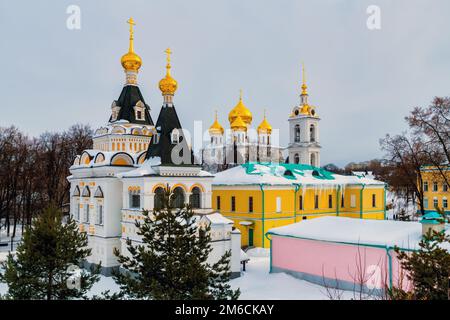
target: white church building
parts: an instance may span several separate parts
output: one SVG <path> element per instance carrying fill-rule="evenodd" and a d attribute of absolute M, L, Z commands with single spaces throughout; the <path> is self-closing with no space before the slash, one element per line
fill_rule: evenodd
<path fill-rule="evenodd" d="M 130 50 L 122 57 L 121 62 L 126 74 L 126 82 L 118 99 L 111 104 L 111 113 L 108 123 L 96 131 L 93 140 L 93 149 L 83 151 L 75 160 L 70 169 L 71 174 L 68 178 L 71 192 L 70 214 L 78 222 L 80 230 L 87 233 L 92 254 L 88 259 L 87 264 L 102 264 L 102 274 L 110 275 L 113 268 L 118 266 L 117 259 L 113 252 L 116 247 L 123 254 L 127 254 L 125 239 L 129 238 L 136 243 L 142 241 L 136 232 L 135 221 L 143 220 L 143 209 L 151 211 L 160 204 L 164 188 L 169 186 L 175 197 L 175 207 L 182 207 L 186 203 L 190 203 L 194 210 L 199 224 L 211 226 L 212 250 L 208 262 L 216 262 L 226 251 L 231 250 L 231 261 L 230 266 L 233 278 L 240 275 L 240 231 L 233 228 L 233 222 L 213 210 L 211 204 L 213 175 L 201 169 L 201 166 L 193 164 L 193 155 L 185 139 L 182 127 L 173 102 L 173 98 L 178 85 L 170 73 L 170 49 L 166 50 L 167 56 L 166 76 L 158 83 L 163 97 L 163 104 L 155 125 L 150 114 L 150 107 L 145 102 L 137 82 L 137 75 L 142 63 L 141 59 L 134 51 L 133 19 L 130 19 Z"/>

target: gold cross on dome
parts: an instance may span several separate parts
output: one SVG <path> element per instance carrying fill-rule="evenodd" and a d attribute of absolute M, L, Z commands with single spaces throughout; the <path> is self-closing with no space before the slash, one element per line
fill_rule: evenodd
<path fill-rule="evenodd" d="M 171 49 L 169 48 L 168 48 L 163 52 L 165 52 L 167 56 L 166 60 L 167 58 L 167 63 L 170 63 L 170 56 L 172 53 Z"/>
<path fill-rule="evenodd" d="M 133 26 L 135 26 L 136 25 L 132 17 L 129 17 L 131 18 L 127 20 L 127 22 L 130 26 L 130 34 L 133 34 Z"/>

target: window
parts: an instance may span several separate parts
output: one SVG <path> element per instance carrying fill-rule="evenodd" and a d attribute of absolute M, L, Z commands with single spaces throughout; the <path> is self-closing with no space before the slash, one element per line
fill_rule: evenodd
<path fill-rule="evenodd" d="M 319 196 L 317 195 L 315 195 L 314 202 L 314 208 L 317 209 L 319 208 Z"/>
<path fill-rule="evenodd" d="M 316 166 L 316 155 L 315 153 L 311 153 L 310 160 L 311 167 L 312 166 Z"/>
<path fill-rule="evenodd" d="M 423 189 L 426 193 L 428 190 L 428 182 L 426 181 L 424 182 L 423 183 Z"/>
<path fill-rule="evenodd" d="M 220 199 L 221 200 L 220 196 L 217 196 L 216 198 L 216 202 L 217 210 L 220 210 L 221 208 L 221 203 Z"/>
<path fill-rule="evenodd" d="M 232 196 L 231 199 L 231 211 L 234 212 L 236 211 L 236 207 L 235 196 Z"/>
<path fill-rule="evenodd" d="M 303 210 L 303 197 L 301 194 L 299 197 L 299 210 Z"/>
<path fill-rule="evenodd" d="M 439 198 L 435 197 L 433 199 L 433 207 L 436 208 L 438 207 L 439 203 L 438 204 L 438 199 Z"/>
<path fill-rule="evenodd" d="M 103 206 L 102 204 L 98 204 L 97 209 L 97 224 L 99 225 L 103 225 Z"/>
<path fill-rule="evenodd" d="M 443 208 L 446 208 L 444 209 L 448 208 L 448 201 L 446 197 L 444 197 L 442 201 L 443 201 Z"/>
<path fill-rule="evenodd" d="M 341 196 L 341 208 L 344 208 L 345 206 L 345 199 L 343 193 Z"/>
<path fill-rule="evenodd" d="M 85 204 L 84 209 L 84 222 L 89 223 L 90 217 L 89 218 L 90 214 L 89 209 L 89 204 Z"/>
<path fill-rule="evenodd" d="M 331 208 L 333 207 L 333 202 L 332 195 L 328 195 L 328 207 Z"/>
<path fill-rule="evenodd" d="M 174 129 L 171 134 L 172 145 L 173 144 L 178 144 L 179 142 L 179 131 L 178 129 Z"/>
<path fill-rule="evenodd" d="M 299 159 L 299 154 L 295 154 L 294 158 L 294 162 L 295 164 L 299 164 L 300 158 Z"/>
<path fill-rule="evenodd" d="M 176 187 L 173 191 L 172 198 L 173 199 L 172 206 L 175 208 L 183 208 L 185 204 L 185 197 L 184 190 L 180 187 Z"/>
<path fill-rule="evenodd" d="M 303 215 L 302 220 L 307 220 L 307 218 L 308 217 L 304 216 Z"/>
<path fill-rule="evenodd" d="M 154 208 L 157 210 L 159 210 L 163 208 L 164 194 L 164 190 L 162 187 L 158 187 L 155 191 L 154 198 Z"/>
<path fill-rule="evenodd" d="M 75 214 L 75 220 L 79 221 L 80 219 L 80 206 L 82 205 L 78 204 L 77 203 Z"/>
<path fill-rule="evenodd" d="M 276 200 L 276 212 L 279 213 L 281 212 L 282 208 L 282 206 L 281 197 L 277 197 Z"/>
<path fill-rule="evenodd" d="M 376 194 L 372 194 L 372 207 L 376 207 Z"/>
<path fill-rule="evenodd" d="M 443 192 L 447 192 L 448 190 L 448 186 L 444 181 L 443 186 Z"/>
<path fill-rule="evenodd" d="M 350 198 L 350 204 L 351 208 L 355 208 L 356 206 L 356 197 L 353 193 Z"/>
<path fill-rule="evenodd" d="M 300 126 L 297 124 L 295 127 L 295 142 L 300 142 Z"/>
<path fill-rule="evenodd" d="M 142 112 L 141 111 L 137 111 L 137 119 L 140 120 L 142 119 Z"/>
<path fill-rule="evenodd" d="M 425 197 L 423 200 L 424 204 L 424 208 L 428 208 L 429 204 L 428 203 L 428 198 Z"/>
<path fill-rule="evenodd" d="M 437 192 L 438 190 L 438 183 L 437 182 L 433 182 L 433 192 Z"/>
<path fill-rule="evenodd" d="M 249 208 L 249 212 L 252 213 L 253 211 L 253 197 L 249 197 L 248 202 L 249 200 L 248 204 Z"/>
<path fill-rule="evenodd" d="M 136 191 L 132 192 L 130 192 L 129 197 L 129 204 L 130 208 L 140 208 L 140 194 Z"/>
<path fill-rule="evenodd" d="M 310 127 L 310 142 L 315 142 L 316 140 L 316 132 L 315 127 L 316 126 L 312 125 Z"/>
<path fill-rule="evenodd" d="M 190 196 L 190 203 L 191 207 L 196 209 L 201 207 L 200 202 L 200 188 L 198 187 L 194 187 Z"/>

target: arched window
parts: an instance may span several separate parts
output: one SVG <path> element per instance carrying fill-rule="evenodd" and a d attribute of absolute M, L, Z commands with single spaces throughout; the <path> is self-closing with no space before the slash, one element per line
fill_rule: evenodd
<path fill-rule="evenodd" d="M 315 142 L 316 140 L 316 134 L 315 125 L 312 124 L 310 127 L 310 142 Z"/>
<path fill-rule="evenodd" d="M 295 127 L 295 142 L 300 142 L 300 125 L 297 124 Z"/>
<path fill-rule="evenodd" d="M 90 197 L 91 193 L 90 195 L 90 190 L 88 186 L 84 186 L 86 187 L 84 188 L 82 193 L 82 197 Z"/>
<path fill-rule="evenodd" d="M 299 154 L 295 154 L 294 157 L 294 162 L 295 164 L 299 164 L 300 161 Z"/>
<path fill-rule="evenodd" d="M 316 155 L 315 153 L 311 153 L 310 163 L 312 166 L 316 166 Z"/>
<path fill-rule="evenodd" d="M 98 187 L 95 192 L 94 197 L 97 198 L 102 198 L 104 197 L 103 192 L 101 188 L 102 187 Z"/>
<path fill-rule="evenodd" d="M 183 188 L 179 187 L 176 187 L 173 191 L 172 193 L 171 200 L 172 207 L 177 208 L 183 208 L 185 204 L 185 194 Z"/>
<path fill-rule="evenodd" d="M 199 187 L 194 187 L 192 190 L 189 201 L 192 208 L 196 209 L 201 207 L 200 197 L 201 191 Z"/>
<path fill-rule="evenodd" d="M 161 187 L 159 187 L 155 190 L 154 195 L 154 208 L 157 210 L 159 210 L 163 208 L 164 202 L 164 189 Z"/>

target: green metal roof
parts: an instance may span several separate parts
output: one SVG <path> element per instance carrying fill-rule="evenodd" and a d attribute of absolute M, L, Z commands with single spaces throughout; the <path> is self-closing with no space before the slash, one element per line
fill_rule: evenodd
<path fill-rule="evenodd" d="M 275 175 L 277 169 L 281 166 L 285 168 L 284 177 L 292 180 L 296 180 L 295 176 L 287 174 L 286 173 L 290 172 L 297 175 L 304 176 L 304 171 L 316 171 L 317 175 L 315 175 L 315 178 L 323 180 L 335 180 L 332 173 L 328 171 L 321 168 L 309 165 L 303 164 L 299 164 L 277 163 L 278 164 L 270 163 L 250 162 L 241 165 L 246 169 L 247 174 L 263 175 L 264 173 L 257 170 L 256 165 L 264 166 L 268 168 L 273 175 Z"/>

